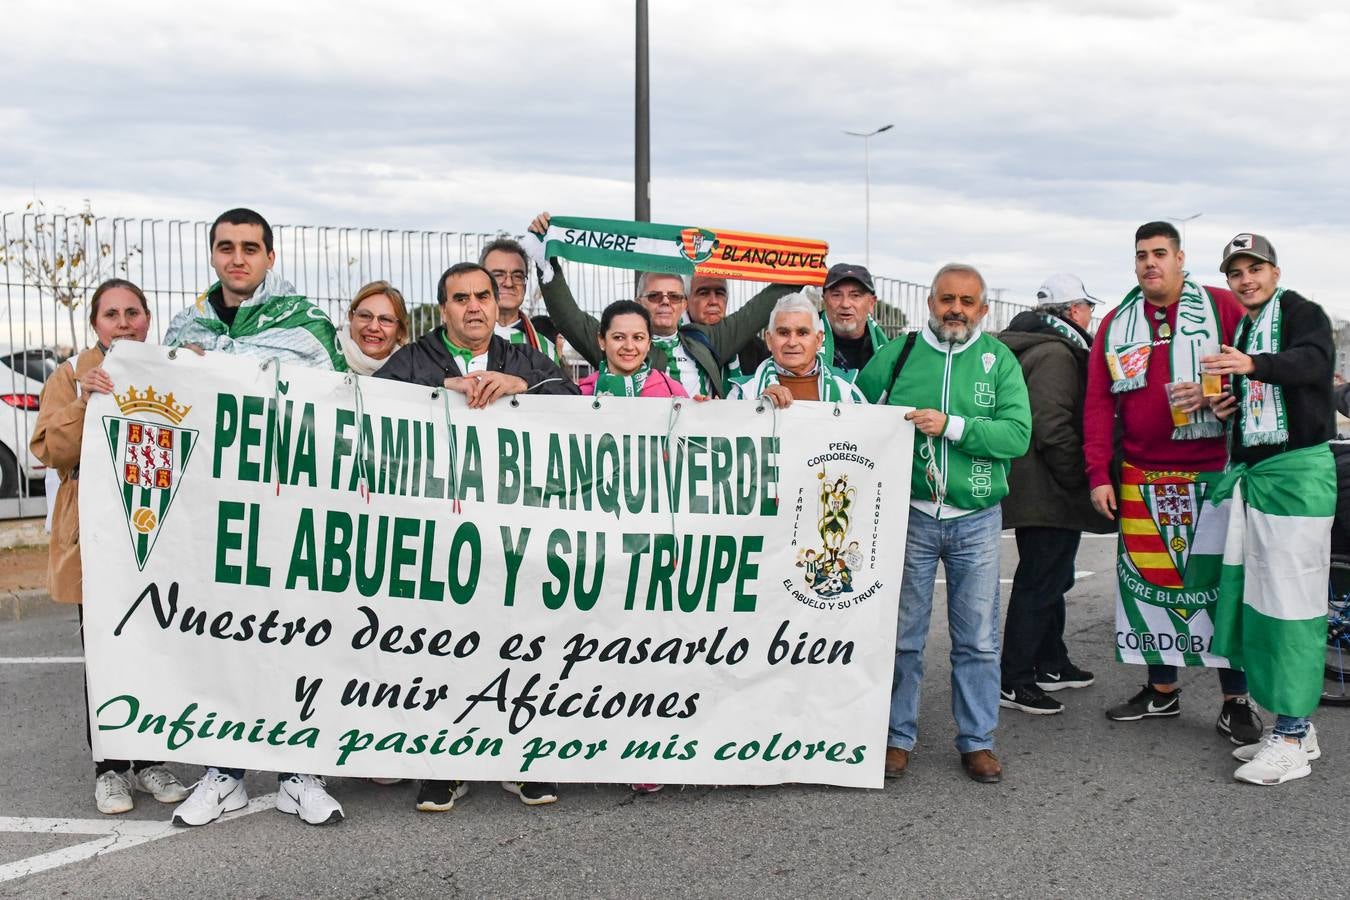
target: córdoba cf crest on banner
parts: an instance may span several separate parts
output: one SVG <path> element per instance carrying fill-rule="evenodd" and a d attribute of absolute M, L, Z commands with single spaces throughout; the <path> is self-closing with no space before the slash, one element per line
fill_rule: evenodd
<path fill-rule="evenodd" d="M 127 520 L 128 531 L 139 570 L 143 569 L 156 542 L 196 442 L 198 431 L 179 426 L 192 407 L 179 404 L 172 393 L 161 395 L 151 386 L 140 392 L 132 385 L 125 394 L 115 394 L 114 398 L 123 416 L 104 416 L 103 422 Z M 171 423 L 165 424 L 140 418 L 147 413 Z"/>

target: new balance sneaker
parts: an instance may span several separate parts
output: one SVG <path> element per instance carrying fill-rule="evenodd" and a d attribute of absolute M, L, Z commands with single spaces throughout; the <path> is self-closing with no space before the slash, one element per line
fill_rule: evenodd
<path fill-rule="evenodd" d="M 113 771 L 108 771 L 97 775 L 94 794 L 97 808 L 100 813 L 111 815 L 126 813 L 134 808 L 134 802 L 131 792 L 131 785 L 126 774 Z"/>
<path fill-rule="evenodd" d="M 651 794 L 659 792 L 664 788 L 664 784 L 648 783 L 635 783 L 630 785 L 634 792 L 640 794 Z"/>
<path fill-rule="evenodd" d="M 558 801 L 558 792 L 557 785 L 552 783 L 514 782 L 502 781 L 502 786 L 506 791 L 515 795 L 525 804 L 531 806 L 549 804 Z"/>
<path fill-rule="evenodd" d="M 240 809 L 247 805 L 248 797 L 242 780 L 221 772 L 216 767 L 209 767 L 196 784 L 188 798 L 175 809 L 172 818 L 173 824 L 179 826 L 199 826 L 211 823 L 225 813 Z"/>
<path fill-rule="evenodd" d="M 1243 696 L 1225 700 L 1216 722 L 1216 730 L 1239 746 L 1251 744 L 1260 741 L 1262 733 L 1262 722 L 1247 698 Z"/>
<path fill-rule="evenodd" d="M 325 779 L 315 775 L 293 774 L 279 781 L 275 808 L 284 813 L 296 815 L 305 823 L 316 826 L 340 822 L 344 817 L 343 807 L 327 792 Z"/>
<path fill-rule="evenodd" d="M 1036 675 L 1035 685 L 1043 691 L 1050 692 L 1073 688 L 1084 688 L 1092 685 L 1096 681 L 1093 673 L 1079 668 L 1070 663 L 1058 672 L 1041 672 Z"/>
<path fill-rule="evenodd" d="M 1252 760 L 1239 767 L 1234 773 L 1235 780 L 1260 785 L 1275 785 L 1306 776 L 1311 773 L 1308 755 L 1299 744 L 1286 741 L 1283 737 L 1272 733 L 1260 745 Z"/>
<path fill-rule="evenodd" d="M 160 803 L 177 803 L 183 801 L 189 794 L 188 788 L 182 784 L 180 780 L 162 764 L 156 764 L 137 771 L 133 770 L 128 773 L 128 778 L 131 788 L 151 795 Z"/>
<path fill-rule="evenodd" d="M 465 782 L 457 780 L 424 780 L 419 783 L 419 787 L 415 809 L 424 812 L 442 812 L 451 810 L 455 802 L 467 794 L 468 786 Z"/>
<path fill-rule="evenodd" d="M 1150 717 L 1171 717 L 1180 715 L 1179 696 L 1182 690 L 1178 688 L 1170 692 L 1160 692 L 1150 685 L 1144 685 L 1140 691 L 1126 702 L 1105 710 L 1107 718 L 1117 721 L 1136 721 Z"/>
<path fill-rule="evenodd" d="M 999 705 L 1004 708 L 1019 710 L 1034 715 L 1052 715 L 1062 712 L 1064 707 L 1060 702 L 1050 697 L 1036 685 L 1021 685 L 1008 689 L 1001 689 Z"/>
<path fill-rule="evenodd" d="M 1319 759 L 1321 754 L 1316 732 L 1313 724 L 1309 722 L 1308 733 L 1300 740 L 1299 745 L 1306 755 L 1309 762 Z M 1232 751 L 1233 758 L 1241 762 L 1252 762 L 1263 743 L 1269 736 L 1269 732 L 1262 741 L 1239 747 Z"/>

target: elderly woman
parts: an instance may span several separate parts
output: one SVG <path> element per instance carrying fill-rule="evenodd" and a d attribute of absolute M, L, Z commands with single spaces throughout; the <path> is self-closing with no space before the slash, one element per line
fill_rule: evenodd
<path fill-rule="evenodd" d="M 363 286 L 352 299 L 349 308 L 349 328 L 338 332 L 338 340 L 350 370 L 362 375 L 372 375 L 380 368 L 393 352 L 408 342 L 410 335 L 410 321 L 403 295 L 387 282 L 380 280 Z"/>
<path fill-rule="evenodd" d="M 728 392 L 728 399 L 749 399 L 768 398 L 777 408 L 785 408 L 795 400 L 859 403 L 867 402 L 860 391 L 845 377 L 837 373 L 826 364 L 821 353 L 824 337 L 821 319 L 814 303 L 803 293 L 792 293 L 779 298 L 771 313 L 765 340 L 772 356 L 747 377 L 740 379 Z"/>
<path fill-rule="evenodd" d="M 112 392 L 115 386 L 101 364 L 113 340 L 145 341 L 151 321 L 146 297 L 139 287 L 124 279 L 110 279 L 97 286 L 90 301 L 90 321 L 98 343 L 59 367 L 46 382 L 41 395 L 39 413 L 30 444 L 33 454 L 58 473 L 59 481 L 53 512 L 49 554 L 48 591 L 55 602 L 82 604 L 83 592 L 79 539 L 78 496 L 80 455 L 88 395 Z M 98 810 L 105 814 L 126 813 L 134 807 L 133 790 L 150 794 L 161 803 L 176 803 L 188 796 L 185 786 L 159 761 L 95 760 L 95 799 Z M 85 690 L 86 734 L 88 739 L 88 694 Z"/>

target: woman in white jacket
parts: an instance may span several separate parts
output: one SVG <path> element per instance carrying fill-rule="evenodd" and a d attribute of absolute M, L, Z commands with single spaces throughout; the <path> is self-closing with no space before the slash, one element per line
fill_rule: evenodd
<path fill-rule="evenodd" d="M 401 293 L 386 281 L 381 280 L 364 285 L 351 300 L 348 312 L 348 328 L 338 330 L 338 340 L 350 370 L 361 375 L 373 375 L 394 351 L 408 342 L 410 335 L 410 322 L 405 301 Z"/>

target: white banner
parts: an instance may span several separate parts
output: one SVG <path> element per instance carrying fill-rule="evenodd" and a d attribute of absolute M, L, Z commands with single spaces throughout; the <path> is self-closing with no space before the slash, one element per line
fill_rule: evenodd
<path fill-rule="evenodd" d="M 88 403 L 80 478 L 87 660 L 96 755 L 332 775 L 493 780 L 754 784 L 801 782 L 881 787 L 914 432 L 898 408 L 802 403 L 778 413 L 752 402 L 524 397 L 469 410 L 457 394 L 422 387 L 122 342 L 104 363 L 117 389 Z"/>

